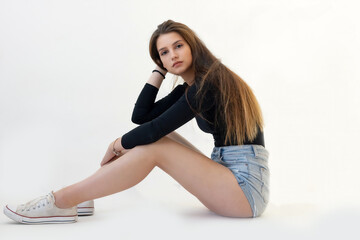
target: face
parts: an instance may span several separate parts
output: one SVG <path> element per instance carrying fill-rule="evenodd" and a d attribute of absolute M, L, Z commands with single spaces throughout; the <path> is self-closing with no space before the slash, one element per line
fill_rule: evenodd
<path fill-rule="evenodd" d="M 169 32 L 171 33 L 161 34 L 158 38 L 156 44 L 159 55 L 164 67 L 168 70 L 167 71 L 173 74 L 182 76 L 185 80 L 191 76 L 192 68 L 191 70 L 192 62 L 192 58 L 191 49 L 187 42 L 183 38 L 181 35 L 176 32 Z"/>

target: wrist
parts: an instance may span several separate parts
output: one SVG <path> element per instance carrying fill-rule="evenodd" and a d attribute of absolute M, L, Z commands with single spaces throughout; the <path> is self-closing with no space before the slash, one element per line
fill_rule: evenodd
<path fill-rule="evenodd" d="M 157 70 L 164 74 L 165 76 L 167 72 L 167 70 L 165 70 L 159 66 L 157 65 L 156 64 L 155 70 Z"/>
<path fill-rule="evenodd" d="M 165 79 L 165 74 L 167 74 L 162 72 L 159 70 L 155 69 L 151 72 L 157 74 L 161 76 L 162 76 L 163 79 Z"/>

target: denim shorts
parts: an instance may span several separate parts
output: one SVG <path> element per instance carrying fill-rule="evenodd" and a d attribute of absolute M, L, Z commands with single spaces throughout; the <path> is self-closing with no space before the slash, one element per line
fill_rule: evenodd
<path fill-rule="evenodd" d="M 264 212 L 269 200 L 269 172 L 268 161 L 269 153 L 262 145 L 240 145 L 238 146 L 232 146 L 214 147 L 211 155 L 211 159 L 220 164 L 230 169 L 234 175 L 239 185 L 243 191 L 249 202 L 253 213 L 253 217 L 258 217 Z"/>

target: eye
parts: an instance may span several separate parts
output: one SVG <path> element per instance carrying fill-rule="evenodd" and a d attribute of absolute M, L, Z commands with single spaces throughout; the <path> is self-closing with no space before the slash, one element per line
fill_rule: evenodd
<path fill-rule="evenodd" d="M 163 51 L 160 55 L 162 56 L 166 54 L 167 52 L 168 51 Z"/>
<path fill-rule="evenodd" d="M 179 44 L 175 47 L 179 48 L 183 46 L 182 44 Z"/>

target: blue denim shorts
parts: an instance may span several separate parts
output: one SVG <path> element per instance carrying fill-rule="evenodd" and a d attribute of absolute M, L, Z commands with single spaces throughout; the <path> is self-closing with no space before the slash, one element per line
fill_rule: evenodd
<path fill-rule="evenodd" d="M 240 145 L 238 146 L 232 146 L 214 147 L 211 155 L 211 159 L 220 164 L 230 169 L 235 176 L 239 185 L 243 191 L 249 202 L 253 213 L 253 217 L 258 217 L 264 212 L 269 200 L 269 172 L 268 161 L 269 153 L 262 145 Z"/>

